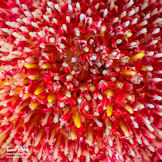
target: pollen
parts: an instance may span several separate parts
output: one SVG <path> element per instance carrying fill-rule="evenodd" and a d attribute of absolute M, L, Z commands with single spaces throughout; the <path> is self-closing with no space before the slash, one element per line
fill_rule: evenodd
<path fill-rule="evenodd" d="M 50 69 L 51 67 L 51 65 L 47 63 L 43 64 L 41 67 L 44 69 Z"/>
<path fill-rule="evenodd" d="M 136 71 L 128 70 L 124 71 L 123 70 L 123 74 L 128 76 L 132 76 L 136 75 Z"/>
<path fill-rule="evenodd" d="M 144 57 L 145 55 L 145 53 L 143 52 L 139 53 L 137 53 L 137 54 L 131 57 L 131 61 L 136 61 Z"/>
<path fill-rule="evenodd" d="M 113 111 L 113 107 L 110 105 L 106 108 L 107 114 L 107 116 L 110 117 L 111 116 Z"/>
<path fill-rule="evenodd" d="M 133 114 L 133 110 L 131 106 L 127 104 L 125 104 L 124 107 L 130 114 Z"/>
<path fill-rule="evenodd" d="M 128 38 L 132 36 L 132 34 L 129 30 L 124 36 L 124 38 Z"/>
<path fill-rule="evenodd" d="M 29 69 L 33 69 L 38 67 L 37 64 L 26 64 L 25 67 Z"/>
<path fill-rule="evenodd" d="M 34 94 L 37 95 L 41 94 L 44 90 L 42 87 L 39 87 L 35 90 Z"/>
<path fill-rule="evenodd" d="M 76 139 L 76 133 L 74 128 L 72 126 L 71 133 L 71 139 L 74 140 Z"/>
<path fill-rule="evenodd" d="M 31 80 L 39 80 L 40 79 L 40 75 L 38 74 L 33 74 L 35 75 L 30 75 L 27 77 Z"/>
<path fill-rule="evenodd" d="M 114 96 L 114 92 L 110 89 L 109 89 L 105 91 L 105 95 L 108 97 L 113 97 Z"/>
<path fill-rule="evenodd" d="M 128 136 L 129 138 L 129 132 L 127 127 L 122 120 L 121 122 L 120 120 L 119 124 L 121 129 L 127 138 Z"/>
<path fill-rule="evenodd" d="M 25 95 L 24 93 L 23 99 L 26 99 L 30 97 L 30 95 L 31 94 L 27 93 Z"/>
<path fill-rule="evenodd" d="M 49 94 L 47 98 L 48 102 L 48 103 L 52 103 L 56 98 L 57 97 L 53 94 Z"/>
<path fill-rule="evenodd" d="M 77 128 L 80 128 L 81 126 L 81 117 L 79 113 L 77 112 L 76 112 L 73 117 L 74 122 Z"/>
<path fill-rule="evenodd" d="M 38 105 L 38 102 L 34 101 L 32 103 L 31 101 L 30 108 L 32 109 L 36 109 Z"/>

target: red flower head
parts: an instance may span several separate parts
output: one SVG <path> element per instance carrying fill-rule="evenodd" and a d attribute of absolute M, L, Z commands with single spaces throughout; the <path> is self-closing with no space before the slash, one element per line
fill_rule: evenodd
<path fill-rule="evenodd" d="M 162 23 L 161 12 L 161 5 L 160 0 L 64 0 L 1 0 L 0 5 L 0 153 L 0 157 L 2 161 L 8 161 L 15 158 L 20 159 L 22 158 L 28 161 L 67 161 L 82 162 L 97 161 L 104 162 L 108 161 L 117 162 L 126 162 L 133 161 L 140 162 L 145 161 L 156 162 L 162 160 L 162 152 L 160 140 L 162 138 L 161 125 L 161 84 L 162 80 L 161 75 L 161 35 L 160 28 Z M 25 156 L 19 156 L 15 153 L 11 155 L 8 151 L 12 152 L 11 148 L 14 149 L 21 146 L 26 149 Z"/>

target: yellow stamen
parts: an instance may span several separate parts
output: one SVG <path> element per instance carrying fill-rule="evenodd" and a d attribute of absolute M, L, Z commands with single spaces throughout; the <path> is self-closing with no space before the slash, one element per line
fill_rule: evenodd
<path fill-rule="evenodd" d="M 137 55 L 132 56 L 131 61 L 137 61 L 139 59 L 143 58 L 145 55 L 145 53 L 143 52 L 139 53 L 135 54 Z"/>
<path fill-rule="evenodd" d="M 121 89 L 122 88 L 124 84 L 121 82 L 117 81 L 116 83 L 116 87 Z"/>
<path fill-rule="evenodd" d="M 132 76 L 136 75 L 136 72 L 131 70 L 125 70 L 127 71 L 123 71 L 124 76 L 125 75 L 127 75 L 130 76 L 128 75 Z"/>
<path fill-rule="evenodd" d="M 71 133 L 71 139 L 74 140 L 76 139 L 76 133 L 74 128 L 72 126 Z"/>
<path fill-rule="evenodd" d="M 31 80 L 39 80 L 40 79 L 40 75 L 38 74 L 33 74 L 35 75 L 30 75 L 27 77 Z"/>
<path fill-rule="evenodd" d="M 119 124 L 122 130 L 126 137 L 129 137 L 129 133 L 128 129 L 124 123 L 123 121 L 119 121 L 121 122 Z"/>
<path fill-rule="evenodd" d="M 7 84 L 8 80 L 8 79 L 3 80 L 5 81 L 0 80 L 0 88 L 3 88 L 5 85 L 6 82 Z"/>
<path fill-rule="evenodd" d="M 39 87 L 35 90 L 34 94 L 37 95 L 41 94 L 44 90 L 42 87 Z"/>
<path fill-rule="evenodd" d="M 73 119 L 75 124 L 77 128 L 80 128 L 81 126 L 81 117 L 79 113 L 77 111 L 74 115 Z"/>
<path fill-rule="evenodd" d="M 6 134 L 0 137 L 0 142 L 4 140 L 5 139 L 7 135 Z"/>
<path fill-rule="evenodd" d="M 128 38 L 132 36 L 132 34 L 129 30 L 124 36 L 124 38 Z"/>
<path fill-rule="evenodd" d="M 89 146 L 92 146 L 93 140 L 93 134 L 91 129 L 89 129 L 88 132 L 87 138 Z"/>
<path fill-rule="evenodd" d="M 53 94 L 49 94 L 47 98 L 48 102 L 51 103 L 56 99 L 56 96 Z"/>
<path fill-rule="evenodd" d="M 30 108 L 33 109 L 37 108 L 38 104 L 38 102 L 37 101 L 33 101 L 32 103 L 31 101 Z"/>
<path fill-rule="evenodd" d="M 6 112 L 10 109 L 8 108 L 2 108 L 4 109 L 0 110 L 0 114 L 2 114 L 2 115 L 6 113 L 8 113 Z"/>
<path fill-rule="evenodd" d="M 125 104 L 124 107 L 130 114 L 133 114 L 133 110 L 131 106 L 127 104 Z"/>
<path fill-rule="evenodd" d="M 39 67 L 36 65 L 38 64 L 26 64 L 25 67 L 31 69 Z"/>
<path fill-rule="evenodd" d="M 133 101 L 134 97 L 132 95 L 128 95 L 126 96 L 127 100 L 132 101 Z"/>
<path fill-rule="evenodd" d="M 24 93 L 23 99 L 26 99 L 30 97 L 30 95 L 31 94 L 27 93 L 25 95 Z"/>
<path fill-rule="evenodd" d="M 105 36 L 106 26 L 102 26 L 101 29 L 100 33 L 103 38 Z"/>
<path fill-rule="evenodd" d="M 46 63 L 42 65 L 42 68 L 45 69 L 50 69 L 51 67 L 51 65 L 47 63 Z"/>
<path fill-rule="evenodd" d="M 90 91 L 93 91 L 91 92 L 95 91 L 96 87 L 94 85 L 90 85 Z"/>
<path fill-rule="evenodd" d="M 105 93 L 107 97 L 111 97 L 114 96 L 114 92 L 110 89 L 109 89 L 105 91 Z"/>
<path fill-rule="evenodd" d="M 152 71 L 153 69 L 153 67 L 151 66 L 142 66 L 141 71 Z"/>
<path fill-rule="evenodd" d="M 106 108 L 107 112 L 107 116 L 111 117 L 109 116 L 111 116 L 113 111 L 113 107 L 110 105 Z"/>

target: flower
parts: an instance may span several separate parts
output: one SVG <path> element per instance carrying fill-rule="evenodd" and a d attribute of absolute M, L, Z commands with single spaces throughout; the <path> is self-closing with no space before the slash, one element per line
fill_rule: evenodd
<path fill-rule="evenodd" d="M 1 159 L 7 161 L 6 152 L 6 147 L 25 146 L 29 151 L 25 158 L 28 160 L 49 161 L 152 161 L 157 161 L 162 159 L 160 142 L 161 136 L 161 80 L 161 58 L 160 47 L 161 43 L 160 30 L 161 23 L 160 12 L 160 0 L 143 1 L 135 0 L 87 0 L 68 0 L 39 0 L 35 1 L 29 0 L 10 0 L 6 1 L 2 0 L 0 7 L 0 97 L 0 141 Z"/>

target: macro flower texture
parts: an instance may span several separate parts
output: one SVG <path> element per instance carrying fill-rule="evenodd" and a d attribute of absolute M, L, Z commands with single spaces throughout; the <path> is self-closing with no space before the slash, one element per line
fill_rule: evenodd
<path fill-rule="evenodd" d="M 1 0 L 0 3 L 0 161 L 5 162 L 19 161 L 28 162 L 106 162 L 160 162 L 162 159 L 162 124 L 161 119 L 162 111 L 162 58 L 161 33 L 160 29 L 162 25 L 162 2 L 159 0 Z M 6 149 L 13 149 L 21 146 L 25 147 L 28 151 L 26 155 L 8 157 Z"/>

